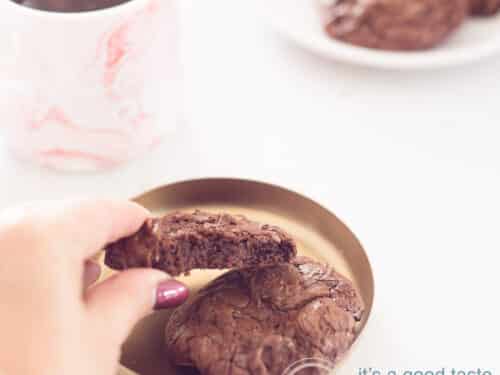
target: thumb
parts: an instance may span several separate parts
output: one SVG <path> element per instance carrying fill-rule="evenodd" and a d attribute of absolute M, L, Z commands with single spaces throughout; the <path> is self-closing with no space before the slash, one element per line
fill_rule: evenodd
<path fill-rule="evenodd" d="M 107 332 L 122 343 L 131 331 L 136 322 L 154 309 L 160 309 L 176 307 L 187 299 L 189 292 L 185 285 L 173 279 L 161 271 L 149 269 L 131 269 L 114 275 L 110 278 L 86 291 L 85 297 L 88 308 L 98 321 L 102 322 L 106 327 Z"/>

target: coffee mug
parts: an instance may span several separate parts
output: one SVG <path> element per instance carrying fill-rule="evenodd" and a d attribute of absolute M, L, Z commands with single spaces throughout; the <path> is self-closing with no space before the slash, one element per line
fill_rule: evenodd
<path fill-rule="evenodd" d="M 178 121 L 180 106 L 180 69 L 177 50 L 178 32 L 174 0 L 132 0 L 113 7 L 91 11 L 66 13 L 33 9 L 8 0 L 0 0 L 0 106 L 2 122 L 0 132 L 4 132 L 7 146 L 19 157 L 53 168 L 67 170 L 97 170 L 115 167 L 142 154 L 161 142 Z"/>

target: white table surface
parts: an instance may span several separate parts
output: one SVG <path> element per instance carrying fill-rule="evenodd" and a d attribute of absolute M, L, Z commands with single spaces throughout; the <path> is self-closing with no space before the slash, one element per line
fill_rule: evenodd
<path fill-rule="evenodd" d="M 377 292 L 373 318 L 343 372 L 354 375 L 357 367 L 409 369 L 462 368 L 500 370 L 498 287 L 499 283 L 500 223 L 500 58 L 465 67 L 431 72 L 386 72 L 336 64 L 310 55 L 280 39 L 265 25 L 251 2 L 224 0 L 213 2 L 183 0 L 183 56 L 186 75 L 186 120 L 181 130 L 152 154 L 119 170 L 100 174 L 60 174 L 16 162 L 0 149 L 0 208 L 28 200 L 55 198 L 85 194 L 120 196 L 126 197 L 158 184 L 191 177 L 232 176 L 259 179 L 280 184 L 310 195 L 330 208 L 347 223 L 362 241 L 374 264 Z"/>

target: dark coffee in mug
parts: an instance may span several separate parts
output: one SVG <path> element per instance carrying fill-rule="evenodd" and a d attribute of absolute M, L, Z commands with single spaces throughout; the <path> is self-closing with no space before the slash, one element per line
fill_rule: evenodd
<path fill-rule="evenodd" d="M 130 1 L 131 0 L 12 0 L 16 3 L 41 10 L 59 12 L 76 12 L 89 11 L 107 8 Z"/>

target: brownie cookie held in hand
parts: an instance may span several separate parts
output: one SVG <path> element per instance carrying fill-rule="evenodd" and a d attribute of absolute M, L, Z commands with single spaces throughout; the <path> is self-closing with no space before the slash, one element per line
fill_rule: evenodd
<path fill-rule="evenodd" d="M 219 277 L 198 292 L 196 296 L 175 311 L 166 327 L 166 354 L 175 365 L 195 368 L 203 375 L 282 375 L 287 367 L 299 360 L 310 358 L 329 361 L 334 364 L 348 351 L 357 336 L 364 310 L 363 302 L 351 282 L 328 265 L 305 257 L 298 257 L 290 263 L 272 266 L 234 270 Z M 317 367 L 299 371 L 301 375 L 315 375 L 324 374 Z"/>
<path fill-rule="evenodd" d="M 181 275 L 195 269 L 223 269 L 272 265 L 291 261 L 296 255 L 296 245 L 292 238 L 280 228 L 251 221 L 240 215 L 216 214 L 197 211 L 193 213 L 174 212 L 161 218 L 149 218 L 136 234 L 113 243 L 106 248 L 105 264 L 116 270 L 138 267 L 144 267 L 161 269 L 173 276 Z"/>

